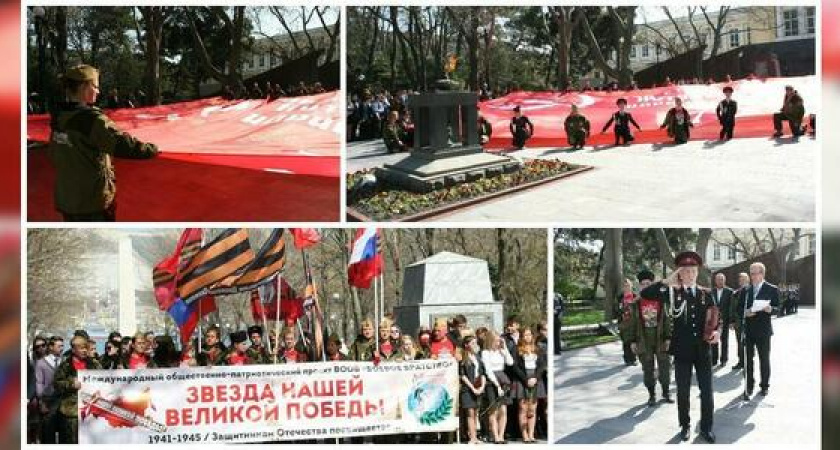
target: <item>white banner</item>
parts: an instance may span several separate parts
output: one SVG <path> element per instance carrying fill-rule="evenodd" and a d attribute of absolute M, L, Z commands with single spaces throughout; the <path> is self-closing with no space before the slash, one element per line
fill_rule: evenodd
<path fill-rule="evenodd" d="M 458 371 L 456 361 L 424 360 L 398 363 L 324 362 L 290 365 L 261 365 L 207 368 L 94 371 L 80 371 L 79 420 L 79 444 L 167 444 L 245 442 L 268 442 L 281 440 L 318 439 L 387 434 L 452 431 L 458 428 Z"/>

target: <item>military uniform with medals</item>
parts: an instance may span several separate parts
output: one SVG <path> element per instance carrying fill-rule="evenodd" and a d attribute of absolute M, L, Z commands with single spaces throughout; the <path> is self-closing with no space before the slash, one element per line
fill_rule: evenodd
<path fill-rule="evenodd" d="M 660 298 L 648 298 L 641 296 L 631 305 L 631 318 L 628 330 L 629 339 L 634 345 L 636 353 L 641 361 L 644 377 L 644 383 L 649 393 L 648 405 L 652 407 L 655 403 L 655 390 L 657 378 L 661 386 L 663 398 L 667 403 L 674 403 L 670 396 L 671 364 L 668 348 L 671 337 L 671 322 L 666 316 L 667 303 Z M 642 271 L 637 277 L 640 282 L 646 279 L 653 281 L 654 275 L 649 271 Z M 658 369 L 658 376 L 656 376 L 654 363 Z"/>

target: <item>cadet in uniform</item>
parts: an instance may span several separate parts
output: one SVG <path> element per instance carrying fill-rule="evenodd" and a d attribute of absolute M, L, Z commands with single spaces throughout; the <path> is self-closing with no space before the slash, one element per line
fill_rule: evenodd
<path fill-rule="evenodd" d="M 263 344 L 262 337 L 263 331 L 262 327 L 256 325 L 248 328 L 248 334 L 251 344 L 246 353 L 251 360 L 253 364 L 269 364 L 271 359 L 267 350 Z"/>
<path fill-rule="evenodd" d="M 114 168 L 111 160 L 112 156 L 139 159 L 153 158 L 158 152 L 156 145 L 141 142 L 129 135 L 118 130 L 113 122 L 105 116 L 99 108 L 93 106 L 99 92 L 99 75 L 97 69 L 85 64 L 69 68 L 62 79 L 67 99 L 52 115 L 51 126 L 52 131 L 48 153 L 56 169 L 55 204 L 65 221 L 116 221 L 116 186 Z"/>
<path fill-rule="evenodd" d="M 577 105 L 572 105 L 570 114 L 566 119 L 564 125 L 569 145 L 571 145 L 573 149 L 583 149 L 586 143 L 586 139 L 590 136 L 590 123 L 588 119 L 579 113 L 579 109 Z"/>
<path fill-rule="evenodd" d="M 722 127 L 720 134 L 720 140 L 729 140 L 733 138 L 734 133 L 735 119 L 737 112 L 737 102 L 731 98 L 734 91 L 731 86 L 727 86 L 722 90 L 726 98 L 717 105 L 716 112 L 719 122 Z"/>
<path fill-rule="evenodd" d="M 224 358 L 225 364 L 231 366 L 250 365 L 255 363 L 248 355 L 247 341 L 248 337 L 245 331 L 239 331 L 228 334 L 231 342 L 231 348 Z"/>
<path fill-rule="evenodd" d="M 653 284 L 641 292 L 641 298 L 657 300 L 666 305 L 672 321 L 672 339 L 668 350 L 674 357 L 679 424 L 681 428 L 680 436 L 683 441 L 689 440 L 690 426 L 690 393 L 692 372 L 695 372 L 700 393 L 701 409 L 700 436 L 709 443 L 715 443 L 715 437 L 712 431 L 714 406 L 713 401 L 710 344 L 717 341 L 719 320 L 716 308 L 709 292 L 695 284 L 702 258 L 697 253 L 689 251 L 678 254 L 674 261 L 678 267 L 670 276 L 661 282 Z M 714 324 L 708 324 L 713 318 Z"/>
<path fill-rule="evenodd" d="M 667 128 L 667 132 L 669 137 L 673 138 L 676 144 L 686 144 L 690 138 L 690 129 L 693 125 L 689 113 L 683 106 L 681 98 L 675 98 L 675 107 L 669 110 L 663 123 L 661 128 Z"/>
<path fill-rule="evenodd" d="M 627 103 L 627 99 L 619 98 L 616 103 L 619 109 L 620 110 L 612 115 L 610 119 L 605 125 L 602 130 L 602 134 L 606 133 L 607 129 L 614 123 L 615 143 L 616 147 L 621 144 L 627 145 L 634 141 L 634 137 L 630 129 L 630 124 L 632 124 L 640 131 L 642 130 L 630 113 L 625 111 Z"/>
<path fill-rule="evenodd" d="M 649 394 L 648 406 L 654 406 L 656 402 L 655 390 L 657 377 L 661 387 L 663 400 L 668 403 L 673 403 L 669 393 L 671 379 L 670 374 L 671 364 L 668 352 L 671 336 L 671 322 L 666 317 L 665 309 L 667 305 L 660 299 L 650 299 L 640 296 L 631 306 L 631 318 L 628 331 L 632 351 L 639 356 L 642 365 L 644 377 L 644 383 L 648 390 Z M 642 291 L 653 283 L 655 276 L 650 270 L 643 270 L 637 276 Z M 658 371 L 658 377 L 655 376 L 654 362 Z"/>
<path fill-rule="evenodd" d="M 803 99 L 791 85 L 785 87 L 786 92 L 780 112 L 775 113 L 773 117 L 775 132 L 773 136 L 775 138 L 781 137 L 783 134 L 782 130 L 784 121 L 789 121 L 792 134 L 795 138 L 804 134 L 801 124 L 804 117 L 805 111 Z"/>
<path fill-rule="evenodd" d="M 387 121 L 382 130 L 384 143 L 388 153 L 402 152 L 407 150 L 407 146 L 404 141 L 405 139 L 405 134 L 398 120 L 400 114 L 396 111 L 391 111 L 388 115 Z"/>
<path fill-rule="evenodd" d="M 517 106 L 513 109 L 514 113 L 514 117 L 512 118 L 509 126 L 510 132 L 513 138 L 513 147 L 521 150 L 525 145 L 526 141 L 532 137 L 534 132 L 534 126 L 527 116 L 522 115 L 520 106 Z"/>
<path fill-rule="evenodd" d="M 78 370 L 98 370 L 102 368 L 95 359 L 91 358 L 88 352 L 88 340 L 82 336 L 75 336 L 71 339 L 70 356 L 62 361 L 57 368 L 54 375 L 54 391 L 59 401 L 59 410 L 62 414 L 65 431 L 63 435 L 68 442 L 58 442 L 62 444 L 78 444 L 78 416 L 79 412 L 78 399 L 78 393 L 81 387 L 78 377 Z"/>

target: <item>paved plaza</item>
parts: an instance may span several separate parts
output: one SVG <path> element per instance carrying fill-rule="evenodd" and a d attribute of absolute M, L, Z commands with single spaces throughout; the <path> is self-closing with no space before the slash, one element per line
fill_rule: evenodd
<path fill-rule="evenodd" d="M 773 320 L 774 335 L 772 339 L 770 388 L 768 397 L 755 396 L 754 405 L 733 409 L 743 391 L 741 372 L 732 372 L 731 367 L 738 362 L 734 347 L 730 347 L 729 365 L 713 372 L 714 404 L 714 430 L 718 443 L 769 444 L 792 445 L 803 448 L 814 445 L 819 432 L 819 384 L 818 361 L 820 353 L 818 313 L 812 308 L 800 308 L 798 314 Z M 676 404 L 658 403 L 654 408 L 646 405 L 648 394 L 643 384 L 641 366 L 625 366 L 622 359 L 620 341 L 567 352 L 554 359 L 554 441 L 563 444 L 642 444 L 680 443 Z M 691 400 L 692 436 L 689 442 L 705 443 L 697 434 L 700 414 L 699 389 L 693 383 Z M 676 398 L 676 387 L 672 377 L 672 395 Z M 758 361 L 756 356 L 756 376 L 758 380 Z M 734 342 L 734 335 L 730 335 L 730 343 Z M 657 386 L 657 399 L 661 396 Z"/>
<path fill-rule="evenodd" d="M 439 216 L 433 220 L 453 222 L 610 222 L 618 220 L 626 222 L 808 222 L 816 220 L 816 168 L 819 146 L 812 137 L 803 137 L 796 141 L 786 137 L 779 139 L 737 139 L 726 143 L 694 141 L 682 146 L 642 144 L 625 147 L 586 148 L 579 151 L 545 148 L 526 149 L 511 154 L 522 159 L 536 158 L 557 159 L 577 164 L 592 165 L 595 169 L 563 180 Z M 400 159 L 404 154 L 387 154 L 380 140 L 348 144 L 347 170 L 351 172 L 379 166 Z"/>

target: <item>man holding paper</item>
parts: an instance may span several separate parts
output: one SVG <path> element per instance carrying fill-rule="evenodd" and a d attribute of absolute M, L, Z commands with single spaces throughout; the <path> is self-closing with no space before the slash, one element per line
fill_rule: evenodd
<path fill-rule="evenodd" d="M 741 305 L 745 318 L 746 354 L 747 388 L 747 396 L 751 396 L 755 385 L 754 374 L 754 356 L 757 350 L 760 366 L 760 395 L 766 396 L 768 392 L 770 372 L 770 342 L 772 334 L 771 314 L 774 308 L 779 306 L 779 288 L 765 281 L 766 268 L 763 263 L 757 262 L 750 265 L 750 279 L 751 283 L 741 301 L 746 303 Z"/>

